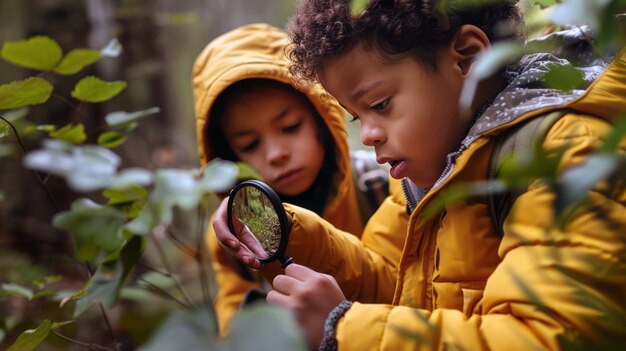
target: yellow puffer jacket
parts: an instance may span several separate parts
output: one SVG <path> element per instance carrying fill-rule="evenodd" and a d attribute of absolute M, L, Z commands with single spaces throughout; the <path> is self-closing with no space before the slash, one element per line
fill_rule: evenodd
<path fill-rule="evenodd" d="M 292 80 L 288 72 L 289 62 L 283 52 L 288 38 L 283 31 L 266 24 L 251 24 L 236 29 L 222 35 L 209 43 L 195 61 L 192 79 L 197 125 L 197 136 L 201 162 L 203 166 L 210 160 L 214 158 L 206 140 L 208 123 L 211 107 L 220 93 L 235 82 L 251 78 L 265 78 L 291 84 Z M 328 200 L 324 210 L 324 218 L 338 228 L 361 237 L 363 226 L 353 184 L 345 121 L 345 113 L 336 101 L 328 96 L 321 87 L 316 85 L 302 90 L 313 104 L 327 125 L 336 144 L 338 170 L 334 177 L 337 190 L 337 194 Z M 219 248 L 212 227 L 208 227 L 207 240 L 212 259 L 218 288 L 215 304 L 221 334 L 225 335 L 228 329 L 228 323 L 238 308 L 247 290 L 260 285 L 256 282 L 247 281 L 241 277 L 231 258 Z M 399 257 L 400 245 L 386 245 L 394 252 L 390 255 Z M 384 241 L 382 237 L 370 240 Z"/>
<path fill-rule="evenodd" d="M 423 218 L 423 210 L 435 196 L 454 183 L 485 180 L 496 135 L 521 121 L 556 109 L 569 109 L 567 113 L 550 128 L 543 142 L 545 153 L 554 154 L 565 148 L 565 153 L 559 165 L 560 172 L 580 163 L 602 143 L 603 138 L 611 129 L 610 121 L 626 110 L 626 52 L 622 52 L 610 65 L 593 62 L 582 72 L 594 82 L 585 90 L 547 94 L 535 84 L 543 79 L 540 73 L 557 61 L 550 55 L 538 55 L 521 60 L 532 69 L 512 72 L 511 84 L 482 115 L 494 117 L 478 119 L 447 172 L 438 183 L 417 201 L 407 228 L 401 231 L 394 215 L 396 204 L 385 203 L 367 225 L 394 233 L 404 241 L 401 259 L 395 265 L 382 257 L 386 254 L 373 242 L 362 242 L 342 234 L 310 212 L 293 206 L 285 206 L 294 219 L 287 251 L 295 261 L 336 277 L 348 299 L 381 301 L 392 294 L 392 304 L 370 304 L 355 302 L 335 328 L 340 350 L 432 350 L 457 349 L 470 350 L 617 349 L 626 343 L 626 192 L 607 198 L 605 186 L 600 185 L 589 192 L 592 205 L 603 205 L 603 217 L 586 208 L 574 214 L 563 232 L 553 226 L 553 195 L 542 182 L 535 182 L 516 200 L 504 226 L 504 236 L 501 241 L 495 234 L 485 199 L 468 200 L 448 206 L 439 215 L 429 219 Z M 385 284 L 394 266 L 399 267 L 395 284 Z M 393 182 L 391 192 L 397 198 L 403 192 L 399 183 Z M 625 140 L 621 145 L 621 152 L 626 151 Z M 320 233 L 313 237 L 304 233 Z"/>

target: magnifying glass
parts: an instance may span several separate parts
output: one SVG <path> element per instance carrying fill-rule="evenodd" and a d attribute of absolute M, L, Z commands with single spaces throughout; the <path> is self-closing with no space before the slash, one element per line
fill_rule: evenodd
<path fill-rule="evenodd" d="M 227 212 L 229 229 L 255 256 L 262 263 L 269 263 L 278 259 L 284 268 L 293 262 L 292 258 L 286 255 L 286 248 L 289 236 L 289 231 L 286 212 L 278 195 L 266 184 L 258 180 L 245 180 L 232 189 L 229 198 Z"/>

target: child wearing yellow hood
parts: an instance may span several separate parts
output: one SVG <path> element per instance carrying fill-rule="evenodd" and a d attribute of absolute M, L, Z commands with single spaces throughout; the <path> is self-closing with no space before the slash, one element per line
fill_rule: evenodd
<path fill-rule="evenodd" d="M 210 42 L 196 59 L 192 78 L 197 124 L 197 133 L 200 157 L 202 165 L 215 158 L 246 162 L 277 192 L 283 201 L 299 205 L 317 213 L 338 228 L 358 236 L 362 233 L 364 220 L 361 216 L 352 174 L 350 154 L 346 138 L 345 111 L 318 85 L 297 90 L 288 71 L 289 63 L 284 51 L 288 41 L 285 32 L 266 24 L 253 24 L 243 26 L 224 34 Z M 220 333 L 225 336 L 230 321 L 246 295 L 254 288 L 262 287 L 262 282 L 236 264 L 218 245 L 211 225 L 207 237 L 218 288 L 215 304 Z M 401 244 L 392 242 L 401 238 L 376 237 L 374 227 L 372 233 L 363 236 L 368 240 L 376 241 L 385 257 L 399 258 Z M 396 197 L 385 200 L 396 204 L 393 209 L 382 214 L 406 218 L 403 199 Z M 388 276 L 389 284 L 393 284 L 395 272 L 390 270 Z M 369 302 L 374 298 L 364 297 Z M 379 297 L 384 300 L 392 297 Z"/>

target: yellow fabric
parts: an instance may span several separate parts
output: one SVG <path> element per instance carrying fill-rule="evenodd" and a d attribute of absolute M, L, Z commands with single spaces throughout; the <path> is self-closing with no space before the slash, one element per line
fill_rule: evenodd
<path fill-rule="evenodd" d="M 250 24 L 224 34 L 209 43 L 195 61 L 192 79 L 197 125 L 197 135 L 201 165 L 205 165 L 214 157 L 206 141 L 206 134 L 211 107 L 220 93 L 235 82 L 250 78 L 266 78 L 289 84 L 293 81 L 288 72 L 288 61 L 284 53 L 287 37 L 283 31 L 265 24 Z M 338 228 L 357 235 L 361 234 L 363 227 L 352 179 L 344 111 L 335 100 L 329 97 L 319 85 L 302 89 L 328 126 L 337 147 L 337 162 L 339 170 L 333 179 L 337 185 L 337 194 L 328 200 L 324 210 L 324 218 Z M 229 257 L 218 245 L 211 225 L 206 236 L 218 287 L 215 303 L 221 335 L 226 334 L 229 321 L 236 312 L 245 293 L 250 288 L 259 286 L 257 282 L 249 282 L 241 278 Z M 388 245 L 395 250 L 399 253 L 398 246 Z"/>
<path fill-rule="evenodd" d="M 385 228 L 401 237 L 389 243 L 404 242 L 399 262 L 390 262 L 374 241 L 361 242 L 338 231 L 309 212 L 293 206 L 287 207 L 294 219 L 288 250 L 296 261 L 332 275 L 337 279 L 348 299 L 361 301 L 352 306 L 338 324 L 336 332 L 339 350 L 433 350 L 453 349 L 474 350 L 617 349 L 626 343 L 626 192 L 608 197 L 603 183 L 589 192 L 591 204 L 575 214 L 563 231 L 553 227 L 553 195 L 543 183 L 535 182 L 516 200 L 504 225 L 505 237 L 500 241 L 494 233 L 485 199 L 470 200 L 448 206 L 437 218 L 423 219 L 423 210 L 437 194 L 456 183 L 485 179 L 494 139 L 487 134 L 474 141 L 458 158 L 453 172 L 444 183 L 427 194 L 412 214 L 407 229 L 396 220 L 397 203 L 390 201 L 384 203 L 368 224 L 368 228 Z M 603 136 L 611 130 L 610 120 L 626 110 L 626 53 L 622 53 L 581 97 L 563 106 L 532 112 L 504 126 L 500 130 L 545 111 L 560 108 L 572 109 L 550 128 L 542 145 L 546 153 L 553 154 L 565 148 L 559 172 L 580 163 L 601 144 Z M 390 297 L 396 266 L 397 272 L 392 304 L 371 305 L 362 302 L 383 302 Z M 399 186 L 395 183 L 391 185 L 392 198 L 401 198 Z M 601 206 L 603 217 L 588 210 L 596 205 Z M 621 152 L 626 152 L 626 140 L 622 140 Z M 314 236 L 303 233 L 322 233 Z"/>

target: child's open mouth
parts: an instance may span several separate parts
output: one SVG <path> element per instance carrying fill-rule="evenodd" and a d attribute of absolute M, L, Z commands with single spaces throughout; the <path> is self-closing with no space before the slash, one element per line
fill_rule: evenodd
<path fill-rule="evenodd" d="M 407 175 L 405 175 L 406 165 L 404 161 L 402 160 L 393 160 L 388 162 L 391 166 L 390 173 L 391 176 L 396 179 L 400 179 Z"/>

